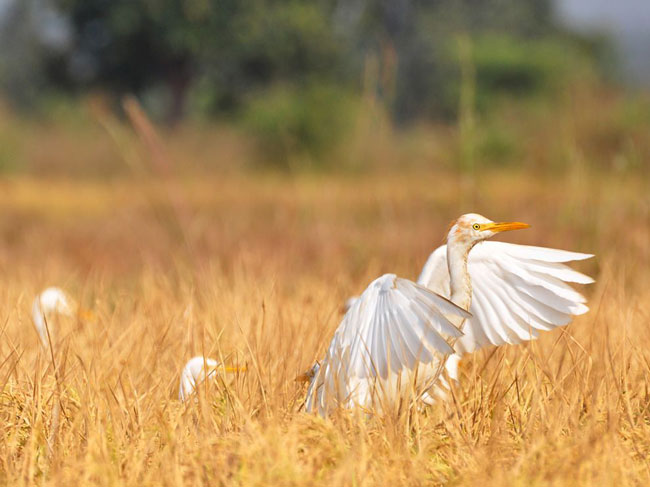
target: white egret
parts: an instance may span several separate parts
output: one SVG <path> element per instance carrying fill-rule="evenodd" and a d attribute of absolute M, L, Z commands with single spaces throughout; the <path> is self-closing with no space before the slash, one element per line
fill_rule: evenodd
<path fill-rule="evenodd" d="M 310 371 L 311 379 L 306 401 L 306 410 L 326 415 L 337 407 L 357 407 L 383 409 L 384 405 L 398 405 L 408 391 L 430 403 L 435 390 L 435 384 L 445 364 L 451 378 L 457 377 L 457 365 L 461 355 L 489 344 L 517 343 L 537 337 L 539 332 L 567 324 L 572 316 L 586 312 L 585 299 L 566 282 L 589 283 L 592 279 L 567 267 L 564 262 L 588 258 L 592 255 L 552 249 L 495 242 L 484 242 L 473 250 L 475 245 L 503 231 L 527 228 L 527 224 L 517 222 L 496 223 L 478 214 L 465 214 L 454 222 L 447 236 L 447 243 L 432 253 L 416 284 L 389 274 L 374 281 L 356 301 L 349 300 L 350 306 L 331 342 L 324 359 Z M 452 348 L 442 337 L 443 333 L 455 341 Z"/>
<path fill-rule="evenodd" d="M 195 356 L 187 362 L 181 374 L 178 398 L 184 402 L 193 394 L 196 388 L 208 378 L 212 380 L 216 379 L 217 371 L 221 370 L 227 373 L 246 371 L 245 367 L 222 366 L 217 360 L 201 356 Z"/>
<path fill-rule="evenodd" d="M 32 318 L 40 338 L 42 346 L 46 349 L 49 348 L 48 330 L 53 342 L 57 332 L 57 316 L 73 317 L 75 313 L 76 304 L 64 291 L 57 287 L 48 287 L 39 294 L 34 300 L 32 307 Z"/>
<path fill-rule="evenodd" d="M 586 313 L 589 309 L 583 296 L 567 283 L 588 284 L 595 282 L 592 278 L 570 268 L 566 262 L 590 259 L 594 255 L 556 249 L 497 242 L 483 242 L 470 251 L 467 264 L 469 292 L 461 306 L 468 305 L 472 317 L 467 319 L 462 330 L 464 335 L 454 343 L 454 353 L 447 358 L 445 368 L 449 377 L 458 381 L 458 366 L 462 356 L 489 345 L 516 344 L 539 337 L 539 331 L 549 331 L 556 327 L 568 324 L 574 316 Z M 438 248 L 429 257 L 418 279 L 418 283 L 444 296 L 451 296 L 453 287 L 447 250 L 453 246 L 449 243 Z M 441 384 L 444 390 L 449 388 L 446 380 L 442 377 Z M 427 402 L 432 402 L 432 395 L 427 394 L 422 398 Z M 441 393 L 440 389 L 429 392 Z"/>

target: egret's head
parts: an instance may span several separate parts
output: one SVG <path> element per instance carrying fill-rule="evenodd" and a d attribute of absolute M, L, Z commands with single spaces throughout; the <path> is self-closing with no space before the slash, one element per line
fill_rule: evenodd
<path fill-rule="evenodd" d="M 35 323 L 42 321 L 43 315 L 47 320 L 52 321 L 56 316 L 60 316 L 68 318 L 77 318 L 82 322 L 92 322 L 95 318 L 93 312 L 79 306 L 77 302 L 64 291 L 57 287 L 49 287 L 44 290 L 35 298 L 32 310 Z"/>
<path fill-rule="evenodd" d="M 73 317 L 77 307 L 75 302 L 62 290 L 56 287 L 49 287 L 42 292 L 36 299 L 40 309 L 40 313 L 45 314 L 46 317 L 55 314 L 59 314 L 64 316 Z"/>
<path fill-rule="evenodd" d="M 481 215 L 473 213 L 469 213 L 461 216 L 453 223 L 447 237 L 448 242 L 463 243 L 470 246 L 470 247 L 481 241 L 489 238 L 499 233 L 504 231 L 529 228 L 529 224 L 518 222 L 494 222 Z"/>
<path fill-rule="evenodd" d="M 199 384 L 203 382 L 206 378 L 215 380 L 218 372 L 224 372 L 229 374 L 233 373 L 246 372 L 247 366 L 229 366 L 223 365 L 216 360 L 201 356 L 196 356 L 189 360 L 186 364 L 181 374 L 179 393 L 179 400 L 184 401 L 191 395 Z"/>

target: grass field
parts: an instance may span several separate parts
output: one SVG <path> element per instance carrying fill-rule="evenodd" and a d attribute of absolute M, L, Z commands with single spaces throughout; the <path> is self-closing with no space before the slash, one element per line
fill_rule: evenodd
<path fill-rule="evenodd" d="M 587 163 L 577 156 L 564 168 L 530 165 L 480 168 L 463 175 L 444 167 L 376 170 L 369 173 L 283 175 L 235 171 L 174 177 L 116 176 L 109 179 L 34 176 L 37 171 L 0 178 L 0 392 L 0 483 L 7 485 L 436 485 L 648 485 L 650 478 L 650 178 L 645 170 L 619 171 Z M 531 222 L 532 229 L 503 236 L 503 240 L 595 253 L 596 257 L 577 266 L 598 281 L 584 289 L 592 311 L 531 344 L 482 351 L 462 361 L 462 378 L 450 401 L 404 418 L 364 418 L 344 413 L 326 421 L 300 411 L 306 388 L 293 379 L 321 357 L 339 320 L 342 302 L 384 271 L 415 279 L 429 252 L 441 243 L 449 221 L 468 210 L 496 219 Z M 36 292 L 51 284 L 62 286 L 95 314 L 91 321 L 59 320 L 60 339 L 54 357 L 42 352 L 29 315 Z M 186 360 L 198 353 L 218 357 L 232 364 L 247 364 L 248 371 L 200 389 L 197 402 L 183 405 L 176 398 L 180 371 Z M 89 157 L 110 158 L 100 148 L 114 143 L 108 138 L 79 149 Z M 523 148 L 528 156 L 546 145 L 536 139 Z M 563 142 L 581 151 L 580 137 Z M 638 133 L 625 139 L 647 144 Z M 60 404 L 58 426 L 51 418 Z M 544 136 L 554 135 L 549 121 Z"/>

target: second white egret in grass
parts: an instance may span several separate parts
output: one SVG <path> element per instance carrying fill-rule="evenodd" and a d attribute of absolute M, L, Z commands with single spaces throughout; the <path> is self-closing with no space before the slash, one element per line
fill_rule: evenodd
<path fill-rule="evenodd" d="M 196 387 L 206 379 L 213 377 L 219 364 L 216 360 L 201 356 L 197 356 L 190 359 L 186 364 L 182 371 L 181 376 L 178 396 L 179 400 L 184 401 L 192 395 Z"/>
<path fill-rule="evenodd" d="M 32 319 L 40 338 L 41 344 L 45 350 L 49 348 L 48 331 L 50 340 L 55 344 L 61 332 L 60 327 L 61 323 L 59 318 L 77 318 L 85 322 L 93 320 L 93 313 L 89 310 L 81 308 L 75 300 L 67 293 L 58 287 L 53 286 L 45 289 L 35 297 L 32 307 Z"/>
<path fill-rule="evenodd" d="M 218 372 L 222 371 L 226 373 L 242 372 L 246 371 L 246 367 L 237 367 L 221 365 L 217 360 L 211 358 L 200 356 L 195 356 L 188 361 L 184 367 L 181 374 L 178 397 L 180 401 L 185 401 L 193 394 L 197 387 L 207 379 L 215 380 Z"/>
<path fill-rule="evenodd" d="M 39 335 L 42 346 L 46 349 L 49 348 L 50 337 L 53 342 L 58 332 L 57 327 L 57 320 L 58 316 L 73 317 L 75 313 L 76 304 L 63 290 L 57 287 L 48 287 L 35 297 L 32 307 L 32 319 Z"/>
<path fill-rule="evenodd" d="M 305 409 L 326 415 L 338 407 L 358 407 L 379 410 L 401 404 L 410 397 L 431 401 L 443 366 L 447 366 L 450 376 L 456 376 L 460 355 L 489 344 L 517 343 L 537 337 L 540 330 L 547 330 L 569 323 L 571 316 L 586 312 L 585 299 L 566 282 L 589 283 L 592 279 L 563 265 L 568 261 L 586 259 L 592 255 L 552 249 L 495 242 L 486 242 L 471 250 L 479 243 L 503 231 L 527 228 L 527 224 L 517 222 L 497 223 L 477 214 L 465 214 L 453 223 L 447 237 L 447 243 L 433 252 L 416 283 L 387 274 L 374 281 L 350 306 L 332 340 L 323 361 L 313 369 Z"/>

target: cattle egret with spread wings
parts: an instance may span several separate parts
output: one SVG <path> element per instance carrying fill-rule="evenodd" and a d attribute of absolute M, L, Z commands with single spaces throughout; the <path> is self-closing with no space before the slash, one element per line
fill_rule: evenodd
<path fill-rule="evenodd" d="M 468 271 L 468 282 L 471 287 L 469 299 L 460 306 L 468 305 L 472 317 L 466 320 L 463 329 L 464 335 L 454 343 L 454 353 L 447 358 L 445 369 L 451 379 L 458 380 L 458 365 L 462 356 L 489 345 L 516 344 L 539 337 L 539 331 L 546 331 L 568 324 L 574 316 L 586 313 L 589 309 L 583 296 L 571 287 L 568 283 L 589 284 L 595 282 L 592 278 L 567 267 L 566 262 L 588 259 L 594 255 L 555 249 L 498 242 L 483 242 L 470 252 L 467 265 Z M 418 283 L 444 296 L 449 296 L 452 288 L 447 255 L 449 243 L 435 250 L 428 259 L 418 279 Z M 440 382 L 443 388 L 433 392 L 444 392 L 448 387 L 444 379 Z M 423 397 L 427 403 L 432 403 L 432 396 L 428 394 Z"/>
<path fill-rule="evenodd" d="M 357 300 L 348 302 L 349 307 L 331 342 L 324 359 L 309 371 L 310 380 L 305 409 L 325 416 L 338 407 L 381 410 L 401 404 L 409 397 L 430 402 L 442 369 L 446 365 L 451 377 L 455 377 L 459 355 L 489 344 L 517 343 L 537 337 L 540 330 L 548 330 L 567 324 L 572 316 L 586 312 L 585 299 L 566 282 L 589 283 L 592 279 L 569 268 L 564 262 L 586 259 L 592 255 L 552 249 L 495 242 L 485 242 L 474 248 L 478 244 L 500 232 L 528 228 L 527 224 L 517 222 L 497 223 L 477 214 L 465 214 L 453 223 L 447 236 L 447 243 L 432 253 L 417 283 L 388 274 L 373 281 Z"/>

